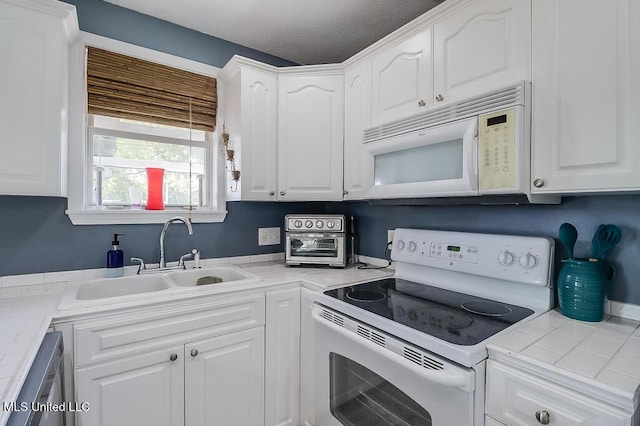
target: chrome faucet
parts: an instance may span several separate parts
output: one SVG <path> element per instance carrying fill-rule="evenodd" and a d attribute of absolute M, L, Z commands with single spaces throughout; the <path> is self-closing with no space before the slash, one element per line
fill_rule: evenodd
<path fill-rule="evenodd" d="M 178 222 L 182 222 L 186 225 L 188 229 L 189 235 L 193 235 L 193 230 L 190 222 L 184 217 L 177 216 L 170 219 L 165 222 L 162 230 L 160 236 L 160 257 L 159 268 L 166 268 L 165 254 L 164 243 L 165 235 L 166 231 L 171 223 Z"/>

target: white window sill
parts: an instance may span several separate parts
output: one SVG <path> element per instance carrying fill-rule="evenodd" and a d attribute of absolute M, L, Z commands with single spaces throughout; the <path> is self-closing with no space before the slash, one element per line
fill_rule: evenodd
<path fill-rule="evenodd" d="M 210 210 L 193 210 L 190 212 L 186 209 L 154 210 L 107 209 L 102 210 L 66 210 L 66 213 L 74 225 L 124 224 L 147 224 L 164 223 L 169 219 L 176 216 L 190 217 L 193 223 L 217 223 L 225 221 L 227 210 L 216 211 Z"/>

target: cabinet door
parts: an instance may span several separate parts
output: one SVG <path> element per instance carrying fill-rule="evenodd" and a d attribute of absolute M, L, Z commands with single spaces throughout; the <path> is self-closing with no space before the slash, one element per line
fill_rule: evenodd
<path fill-rule="evenodd" d="M 0 1 L 0 55 L 3 64 L 0 68 L 0 91 L 2 98 L 0 105 L 0 127 L 2 131 L 0 163 L 0 194 L 66 196 L 66 143 L 68 108 L 68 64 L 69 50 L 67 28 L 73 27 L 64 21 L 75 17 L 73 9 L 63 3 L 55 4 L 26 1 L 23 7 L 14 2 Z"/>
<path fill-rule="evenodd" d="M 266 293 L 266 323 L 265 334 L 266 338 L 265 415 L 265 424 L 271 426 L 297 426 L 299 422 L 300 347 L 300 288 Z"/>
<path fill-rule="evenodd" d="M 243 67 L 241 71 L 241 123 L 242 145 L 240 161 L 241 167 L 241 191 L 243 200 L 276 200 L 277 158 L 277 140 L 276 136 L 277 126 L 277 80 L 274 74 Z"/>
<path fill-rule="evenodd" d="M 303 288 L 301 289 L 300 332 L 300 424 L 306 426 L 312 426 L 315 424 L 314 374 L 315 367 L 314 360 L 314 323 L 312 313 L 314 307 L 315 293 L 316 292 Z"/>
<path fill-rule="evenodd" d="M 179 426 L 184 424 L 184 360 L 183 345 L 168 349 L 84 368 L 77 369 L 75 375 L 76 394 L 75 401 L 89 402 L 90 410 L 77 412 L 77 426 L 137 426 L 142 425 Z"/>
<path fill-rule="evenodd" d="M 373 58 L 372 93 L 372 118 L 373 124 L 378 124 L 412 114 L 432 105 L 432 73 L 431 28 L 420 33 L 387 49 Z"/>
<path fill-rule="evenodd" d="M 362 199 L 369 188 L 367 183 L 373 174 L 373 156 L 363 150 L 362 139 L 362 130 L 371 124 L 371 90 L 372 64 L 370 60 L 345 71 L 345 130 L 344 153 L 344 199 Z"/>
<path fill-rule="evenodd" d="M 536 416 L 547 416 L 549 425 L 576 426 L 595 426 L 599 425 L 616 426 L 630 426 L 631 414 L 626 414 L 621 410 L 609 405 L 560 386 L 548 383 L 541 379 L 496 362 L 489 359 L 487 369 L 487 392 L 486 414 L 508 425 L 524 425 L 539 426 L 544 420 L 538 421 Z"/>
<path fill-rule="evenodd" d="M 640 2 L 633 0 L 614 0 L 604 3 L 594 0 L 535 0 L 532 9 L 532 75 L 533 79 L 532 142 L 532 193 L 574 193 L 640 189 L 640 146 L 637 142 L 640 126 L 640 41 L 636 27 L 640 24 Z"/>
<path fill-rule="evenodd" d="M 530 79 L 531 11 L 531 4 L 529 0 L 488 0 L 486 1 L 471 1 L 434 25 L 434 98 L 436 107 L 439 103 L 460 100 L 472 95 L 521 81 Z"/>
<path fill-rule="evenodd" d="M 343 76 L 312 76 L 297 75 L 281 77 L 279 81 L 278 171 L 279 199 L 290 201 L 322 201 L 341 200 L 343 187 L 343 131 L 344 109 Z"/>
<path fill-rule="evenodd" d="M 187 426 L 255 426 L 264 424 L 264 327 L 257 327 L 252 329 L 225 335 L 185 345 L 186 368 L 185 417 Z"/>

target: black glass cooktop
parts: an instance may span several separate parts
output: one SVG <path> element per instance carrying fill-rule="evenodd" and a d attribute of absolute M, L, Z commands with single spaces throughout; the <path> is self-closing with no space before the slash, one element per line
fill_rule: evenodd
<path fill-rule="evenodd" d="M 390 278 L 326 291 L 325 294 L 345 302 L 443 340 L 455 344 L 468 346 L 476 344 L 534 313 L 530 309 L 417 283 L 399 279 Z"/>

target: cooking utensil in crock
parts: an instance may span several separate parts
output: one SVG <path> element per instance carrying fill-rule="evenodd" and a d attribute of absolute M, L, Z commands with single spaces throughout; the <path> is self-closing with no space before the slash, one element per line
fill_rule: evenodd
<path fill-rule="evenodd" d="M 567 254 L 567 258 L 574 258 L 574 248 L 577 238 L 577 229 L 572 224 L 568 223 L 562 223 L 559 229 L 559 238 L 565 248 Z"/>
<path fill-rule="evenodd" d="M 603 260 L 607 252 L 620 242 L 621 238 L 621 231 L 616 225 L 609 224 L 605 225 L 601 225 L 597 230 L 592 240 L 591 257 L 599 260 Z"/>

